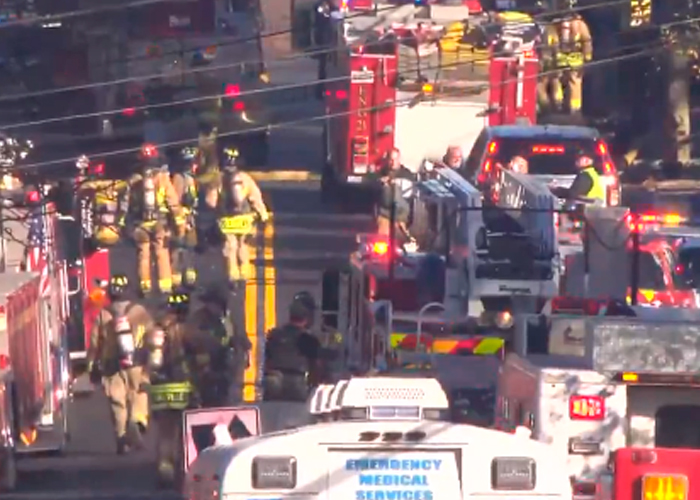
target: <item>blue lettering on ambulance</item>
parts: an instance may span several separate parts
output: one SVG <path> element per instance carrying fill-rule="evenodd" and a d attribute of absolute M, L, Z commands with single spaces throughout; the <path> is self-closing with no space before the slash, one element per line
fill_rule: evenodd
<path fill-rule="evenodd" d="M 436 459 L 375 459 L 364 458 L 360 459 L 347 459 L 345 469 L 349 471 L 354 471 L 358 473 L 360 489 L 356 491 L 355 500 L 433 500 L 433 494 L 428 481 L 428 475 L 441 470 L 442 460 Z M 416 472 L 425 472 L 422 474 L 399 474 L 375 473 L 380 471 L 399 472 L 407 471 Z"/>

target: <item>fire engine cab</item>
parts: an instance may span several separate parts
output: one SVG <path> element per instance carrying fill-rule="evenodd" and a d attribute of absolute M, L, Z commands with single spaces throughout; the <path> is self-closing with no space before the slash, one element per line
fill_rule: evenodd
<path fill-rule="evenodd" d="M 518 311 L 535 311 L 541 301 L 558 293 L 558 249 L 554 229 L 553 196 L 526 176 L 507 171 L 502 174 L 512 178 L 511 183 L 520 185 L 520 198 L 511 200 L 514 205 L 501 207 L 483 208 L 480 192 L 451 168 L 437 168 L 429 180 L 417 184 L 414 218 L 422 233 L 415 250 L 373 235 L 358 235 L 359 248 L 349 257 L 349 271 L 334 279 L 326 278 L 324 290 L 325 310 L 338 310 L 338 329 L 344 336 L 349 364 L 362 372 L 385 363 L 387 353 L 395 354 L 420 348 L 434 354 L 497 354 L 502 353 L 512 325 L 512 315 Z"/>
<path fill-rule="evenodd" d="M 324 145 L 326 164 L 323 177 L 323 191 L 337 199 L 337 193 L 367 185 L 386 154 L 394 148 L 400 150 L 402 165 L 417 173 L 426 157 L 440 161 L 449 146 L 461 147 L 466 154 L 484 126 L 517 123 L 536 123 L 536 76 L 539 64 L 534 48 L 534 40 L 525 41 L 516 30 L 506 30 L 506 24 L 492 46 L 480 49 L 462 42 L 468 13 L 462 6 L 438 6 L 420 7 L 404 5 L 328 21 L 332 31 L 330 52 L 318 55 L 320 67 L 319 77 L 327 82 L 324 88 L 326 119 L 324 126 Z"/>
<path fill-rule="evenodd" d="M 700 444 L 700 434 L 694 422 L 700 414 L 700 396 L 697 391 L 699 320 L 698 311 L 684 309 L 631 306 L 613 312 L 610 305 L 605 311 L 596 301 L 588 300 L 585 309 L 587 316 L 576 314 L 571 304 L 553 305 L 551 315 L 524 315 L 516 320 L 513 351 L 506 356 L 498 380 L 496 419 L 500 428 L 507 429 L 523 425 L 531 427 L 533 439 L 551 443 L 567 456 L 568 473 L 573 479 L 575 497 L 593 497 L 599 476 L 607 472 L 613 452 L 626 446 L 639 448 L 634 456 L 622 451 L 613 460 L 625 462 L 630 472 L 639 473 L 642 469 L 671 475 L 686 473 L 687 469 L 680 460 L 666 460 L 663 469 L 655 466 L 655 448 L 697 448 Z M 627 483 L 623 487 L 630 489 L 632 478 L 627 475 L 614 478 Z"/>

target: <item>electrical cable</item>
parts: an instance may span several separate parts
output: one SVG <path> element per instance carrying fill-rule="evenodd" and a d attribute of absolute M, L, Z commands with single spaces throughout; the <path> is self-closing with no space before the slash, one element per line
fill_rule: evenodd
<path fill-rule="evenodd" d="M 273 129 L 286 127 L 333 118 L 347 116 L 361 112 L 369 112 L 381 109 L 386 106 L 380 105 L 304 118 L 259 127 L 255 127 L 242 131 L 238 130 L 230 132 L 219 133 L 217 138 L 231 137 L 258 132 L 263 132 Z M 585 63 L 581 68 L 595 67 L 625 60 L 630 60 L 657 52 L 664 48 L 663 43 L 654 48 L 649 47 L 648 42 L 638 44 L 640 48 L 646 48 L 641 52 L 618 56 Z M 8 169 L 9 173 L 37 169 L 45 166 L 59 164 L 67 162 L 74 162 L 75 158 L 65 158 L 58 160 L 52 160 L 33 164 L 19 165 Z M 139 152 L 141 147 L 109 151 L 101 153 L 100 157 L 106 157 Z M 194 139 L 171 141 L 158 145 L 162 148 L 167 148 L 175 146 L 186 146 L 191 144 Z M 537 73 L 530 78 L 539 78 L 544 76 L 561 74 L 561 68 Z M 465 96 L 471 95 L 475 89 L 487 89 L 491 85 L 476 85 L 461 90 Z M 413 102 L 413 97 L 394 102 L 394 106 L 406 106 Z M 510 83 L 515 82 L 519 79 L 516 77 L 499 82 L 498 87 Z M 440 68 L 465 64 L 472 64 L 462 62 L 449 65 L 441 65 Z M 626 46 L 626 51 L 636 46 Z M 456 94 L 451 94 L 450 97 L 456 97 Z"/>
<path fill-rule="evenodd" d="M 149 75 L 136 77 L 129 77 L 80 85 L 71 86 L 58 89 L 52 89 L 5 96 L 0 96 L 0 102 L 21 99 L 36 97 L 74 91 L 122 84 L 132 82 L 173 76 L 171 73 L 161 72 Z M 263 59 L 258 58 L 253 60 L 241 61 L 213 67 L 190 68 L 177 74 L 180 75 L 210 72 L 248 64 L 252 65 L 266 63 Z M 275 59 L 271 62 L 291 61 L 337 51 L 339 47 L 324 48 Z M 555 15 L 607 7 L 613 5 L 627 3 L 627 0 L 615 0 L 611 2 L 603 2 L 588 6 L 561 10 L 552 12 L 546 15 Z M 290 28 L 282 31 L 261 34 L 260 38 L 264 38 L 292 33 L 294 29 Z M 367 16 L 362 12 L 351 15 L 348 19 Z M 391 6 L 382 9 L 389 11 L 401 7 Z M 171 53 L 165 53 L 160 55 L 178 55 L 180 51 Z M 230 44 L 242 43 L 242 40 L 233 40 Z M 500 24 L 495 21 L 484 26 Z M 248 41 L 255 41 L 258 37 L 252 38 Z M 124 62 L 120 59 L 113 62 Z M 225 45 L 211 44 L 219 46 Z"/>
<path fill-rule="evenodd" d="M 124 112 L 126 108 L 118 108 L 105 111 L 70 115 L 12 124 L 3 126 L 3 130 L 12 130 L 67 121 L 117 114 Z M 306 82 L 243 91 L 234 97 L 241 98 L 251 95 L 301 88 L 315 87 L 320 84 L 332 83 L 351 79 L 349 74 L 338 77 L 334 77 Z M 223 93 L 178 100 L 165 103 L 149 104 L 128 108 L 130 112 L 143 111 L 151 109 L 157 109 L 166 108 L 210 100 L 231 97 Z M 466 64 L 475 64 L 488 61 L 493 57 L 509 55 L 509 50 L 498 53 L 481 58 L 476 58 L 462 63 Z M 213 71 L 238 66 L 245 63 L 238 62 L 210 68 L 196 68 L 195 70 Z M 534 50 L 550 47 L 548 43 L 542 42 L 533 46 Z M 316 53 L 328 53 L 338 51 L 337 47 L 329 49 L 322 49 Z M 685 24 L 700 20 L 699 18 L 677 22 L 673 24 Z M 385 43 L 381 41 L 367 43 L 369 47 Z M 624 32 L 615 32 L 614 36 L 619 36 Z M 189 70 L 181 74 L 188 74 Z M 624 48 L 629 51 L 629 46 Z"/>

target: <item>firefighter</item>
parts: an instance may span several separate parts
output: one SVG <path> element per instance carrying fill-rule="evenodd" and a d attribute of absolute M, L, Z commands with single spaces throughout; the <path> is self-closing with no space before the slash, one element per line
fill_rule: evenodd
<path fill-rule="evenodd" d="M 592 203 L 603 205 L 606 203 L 606 190 L 601 178 L 594 166 L 592 158 L 584 154 L 579 156 L 576 162 L 578 173 L 569 189 L 568 200 L 567 205 L 577 204 L 577 202 Z"/>
<path fill-rule="evenodd" d="M 552 91 L 556 106 L 571 113 L 580 113 L 582 105 L 582 87 L 583 65 L 592 60 L 593 53 L 592 40 L 589 28 L 585 21 L 578 15 L 555 22 L 556 32 L 556 40 L 551 40 L 549 44 L 555 47 L 554 54 L 554 62 L 558 72 Z M 568 87 L 569 103 L 564 103 L 564 86 Z"/>
<path fill-rule="evenodd" d="M 313 326 L 316 309 L 315 299 L 307 292 L 300 292 L 294 297 L 289 309 L 289 319 L 288 323 L 269 332 L 266 340 L 264 374 L 264 396 L 266 400 L 280 400 L 305 401 L 308 395 L 308 391 L 311 380 L 318 379 L 319 363 L 321 348 L 320 342 L 309 330 Z"/>
<path fill-rule="evenodd" d="M 179 287 L 183 282 L 187 286 L 194 286 L 196 279 L 196 273 L 194 259 L 194 250 L 197 245 L 197 236 L 195 224 L 195 220 L 198 197 L 198 189 L 196 177 L 198 169 L 198 157 L 196 148 L 184 148 L 183 155 L 187 161 L 185 171 L 173 174 L 172 182 L 179 199 L 187 222 L 184 236 L 181 241 L 174 242 L 171 259 L 174 271 L 173 278 L 173 287 Z"/>
<path fill-rule="evenodd" d="M 182 411 L 194 403 L 193 398 L 194 384 L 192 378 L 193 371 L 197 366 L 189 356 L 188 333 L 186 322 L 189 312 L 190 297 L 186 293 L 176 292 L 168 297 L 167 312 L 149 337 L 149 361 L 148 365 L 151 377 L 151 406 L 152 418 L 158 428 L 157 447 L 157 476 L 161 486 L 170 486 L 174 484 L 183 470 L 182 441 L 181 431 Z"/>
<path fill-rule="evenodd" d="M 147 381 L 147 376 L 143 369 L 144 337 L 153 328 L 153 320 L 145 308 L 127 298 L 128 279 L 122 275 L 115 275 L 110 280 L 106 290 L 110 304 L 101 308 L 92 330 L 87 358 L 89 373 L 94 384 L 101 380 L 106 395 L 109 400 L 117 445 L 117 453 L 124 454 L 131 446 L 142 447 L 142 436 L 147 431 L 149 412 L 147 394 L 141 390 L 141 384 Z"/>
<path fill-rule="evenodd" d="M 559 81 L 560 77 L 557 73 L 557 68 L 555 59 L 555 55 L 558 39 L 557 26 L 553 23 L 548 23 L 544 26 L 542 37 L 544 41 L 539 46 L 540 70 L 541 74 L 538 79 L 537 86 L 538 106 L 540 111 L 556 109 L 556 105 L 560 107 L 563 102 L 563 89 Z M 558 90 L 559 94 L 555 94 Z"/>
<path fill-rule="evenodd" d="M 224 227 L 239 215 L 256 214 L 260 221 L 264 223 L 269 219 L 268 211 L 264 203 L 260 189 L 252 177 L 238 168 L 238 151 L 234 149 L 224 151 L 225 161 L 224 170 L 218 178 L 218 182 L 211 186 L 205 194 L 205 201 L 208 206 L 216 211 L 219 217 L 220 227 Z M 227 262 L 229 281 L 234 284 L 249 277 L 252 270 L 249 261 L 249 253 L 246 234 L 224 234 L 224 252 Z"/>
<path fill-rule="evenodd" d="M 124 212 L 128 212 L 136 227 L 133 231 L 133 237 L 137 244 L 138 264 L 138 271 L 142 293 L 148 293 L 152 290 L 151 273 L 151 246 L 155 254 L 158 278 L 158 286 L 161 292 L 168 293 L 172 291 L 172 275 L 168 241 L 171 235 L 171 228 L 174 223 L 177 237 L 182 238 L 185 233 L 186 223 L 179 200 L 163 161 L 155 147 L 146 144 L 142 149 L 142 171 L 129 179 L 123 200 L 126 205 Z"/>

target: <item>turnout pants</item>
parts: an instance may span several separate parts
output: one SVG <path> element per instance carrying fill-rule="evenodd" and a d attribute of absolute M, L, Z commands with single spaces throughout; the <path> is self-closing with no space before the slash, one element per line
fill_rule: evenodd
<path fill-rule="evenodd" d="M 153 418 L 158 429 L 156 456 L 158 477 L 162 484 L 167 485 L 175 483 L 183 469 L 182 412 L 173 410 L 154 412 Z"/>
<path fill-rule="evenodd" d="M 176 287 L 184 283 L 188 285 L 194 285 L 196 280 L 196 274 L 194 258 L 194 250 L 197 244 L 197 234 L 195 228 L 188 228 L 185 233 L 184 240 L 177 246 L 173 248 L 171 257 L 173 274 L 172 275 L 172 285 Z"/>
<path fill-rule="evenodd" d="M 147 428 L 149 411 L 147 393 L 140 391 L 140 386 L 145 381 L 143 367 L 137 366 L 119 371 L 112 375 L 103 377 L 103 387 L 109 402 L 116 438 L 120 439 L 126 436 L 129 425 L 140 424 Z"/>
<path fill-rule="evenodd" d="M 551 89 L 554 105 L 567 111 L 572 112 L 580 112 L 582 105 L 582 75 L 581 71 L 570 69 L 551 76 Z M 568 88 L 568 102 L 564 102 L 565 93 L 564 92 L 565 87 Z"/>
<path fill-rule="evenodd" d="M 148 292 L 152 290 L 151 271 L 151 251 L 155 254 L 158 281 L 158 286 L 161 292 L 168 293 L 172 290 L 172 272 L 168 242 L 170 234 L 167 224 L 160 222 L 156 222 L 152 224 L 143 223 L 135 228 L 133 236 L 137 246 L 138 271 L 142 292 Z"/>
<path fill-rule="evenodd" d="M 247 240 L 249 235 L 236 235 L 228 234 L 224 236 L 224 254 L 226 261 L 228 272 L 229 281 L 233 282 L 236 281 L 249 279 L 252 275 L 252 267 L 250 263 L 250 252 Z"/>

